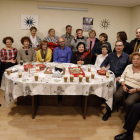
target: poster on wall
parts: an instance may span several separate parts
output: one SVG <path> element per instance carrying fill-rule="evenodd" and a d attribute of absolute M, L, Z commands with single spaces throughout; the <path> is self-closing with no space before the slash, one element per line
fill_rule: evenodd
<path fill-rule="evenodd" d="M 83 17 L 83 30 L 85 31 L 89 31 L 93 29 L 93 18 L 91 18 Z"/>
<path fill-rule="evenodd" d="M 29 27 L 35 26 L 38 30 L 38 19 L 39 19 L 38 15 L 21 15 L 21 29 L 24 30 L 28 30 L 31 28 Z"/>

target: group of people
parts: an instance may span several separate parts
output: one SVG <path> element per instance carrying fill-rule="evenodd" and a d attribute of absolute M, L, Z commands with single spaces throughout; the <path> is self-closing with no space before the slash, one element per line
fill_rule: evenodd
<path fill-rule="evenodd" d="M 30 27 L 31 36 L 25 36 L 21 38 L 21 44 L 24 46 L 18 50 L 12 47 L 12 44 L 14 41 L 12 37 L 4 37 L 3 42 L 6 46 L 0 50 L 1 66 L 1 78 L 4 71 L 8 68 L 18 63 L 19 64 L 22 60 L 24 63 L 29 62 L 40 62 L 43 58 L 45 63 L 46 62 L 71 63 L 84 65 L 85 64 L 92 64 L 104 70 L 110 69 L 114 74 L 116 78 L 116 91 L 113 98 L 113 111 L 124 99 L 124 105 L 126 112 L 125 119 L 126 123 L 124 128 L 128 130 L 126 133 L 116 136 L 114 140 L 125 140 L 128 136 L 131 140 L 133 137 L 133 132 L 135 127 L 137 123 L 140 118 L 139 111 L 137 118 L 131 118 L 138 107 L 140 109 L 140 103 L 138 103 L 140 100 L 140 28 L 136 28 L 136 38 L 129 43 L 127 41 L 127 34 L 123 31 L 117 33 L 117 41 L 115 42 L 115 46 L 113 52 L 112 51 L 110 43 L 108 41 L 108 35 L 105 33 L 101 33 L 97 39 L 95 30 L 89 31 L 89 37 L 87 38 L 83 36 L 83 29 L 77 29 L 75 36 L 71 35 L 72 26 L 68 25 L 66 27 L 66 34 L 62 35 L 61 37 L 55 36 L 55 30 L 51 28 L 48 32 L 48 36 L 41 41 L 40 37 L 36 35 L 37 31 L 37 27 Z M 110 117 L 112 112 L 107 105 L 107 111 L 102 119 L 105 121 Z M 129 125 L 130 122 L 131 128 Z"/>

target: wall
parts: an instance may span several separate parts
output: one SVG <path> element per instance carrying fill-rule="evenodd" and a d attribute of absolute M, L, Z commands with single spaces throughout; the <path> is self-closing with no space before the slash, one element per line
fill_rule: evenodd
<path fill-rule="evenodd" d="M 139 6 L 133 7 L 132 10 L 131 25 L 130 28 L 130 34 L 131 32 L 130 37 L 131 40 L 135 38 L 136 37 L 135 33 L 136 35 L 136 30 L 139 26 L 140 28 L 140 14 L 139 16 L 140 10 L 140 4 Z"/>
<path fill-rule="evenodd" d="M 60 36 L 65 33 L 65 27 L 68 23 L 69 24 L 73 26 L 72 34 L 74 35 L 77 28 L 82 28 L 82 23 L 83 17 L 92 17 L 94 18 L 93 27 L 96 31 L 97 33 L 97 37 L 98 37 L 100 33 L 104 32 L 108 34 L 109 38 L 109 42 L 111 43 L 113 49 L 114 47 L 114 43 L 116 40 L 116 33 L 122 30 L 127 32 L 129 38 L 130 32 L 129 34 L 130 29 L 131 13 L 131 8 L 120 7 L 108 6 L 90 5 L 88 4 L 76 4 L 52 2 L 30 1 L 0 1 L 0 33 L 0 39 L 1 40 L 6 36 L 11 36 L 13 37 L 15 41 L 13 45 L 14 47 L 18 48 L 22 47 L 21 46 L 20 40 L 22 36 L 28 35 L 30 34 L 28 30 L 21 30 L 20 27 L 20 20 L 21 14 L 24 14 L 39 15 L 39 30 L 37 34 L 43 39 L 47 34 L 48 29 L 53 27 L 56 31 L 56 36 Z M 37 6 L 39 5 L 46 6 L 67 7 L 84 8 L 88 8 L 88 12 L 73 11 L 53 10 L 38 9 Z M 110 25 L 109 29 L 105 30 L 100 28 L 100 23 L 102 19 L 107 19 L 109 20 L 111 25 Z M 5 46 L 0 40 L 0 48 L 0 49 Z M 88 32 L 84 32 L 84 36 L 88 36 Z"/>

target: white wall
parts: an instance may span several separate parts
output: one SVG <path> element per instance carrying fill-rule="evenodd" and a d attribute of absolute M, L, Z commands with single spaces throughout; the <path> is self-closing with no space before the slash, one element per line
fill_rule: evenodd
<path fill-rule="evenodd" d="M 29 31 L 27 30 L 21 30 L 20 27 L 20 20 L 21 14 L 24 14 L 39 15 L 39 30 L 37 34 L 43 39 L 47 34 L 49 28 L 54 28 L 56 31 L 56 36 L 60 36 L 65 33 L 65 27 L 68 23 L 69 24 L 73 26 L 73 30 L 72 33 L 74 36 L 76 28 L 82 28 L 82 23 L 83 17 L 92 17 L 94 18 L 93 27 L 96 31 L 97 33 L 97 37 L 98 37 L 100 33 L 104 32 L 108 34 L 109 38 L 109 42 L 111 43 L 113 49 L 114 47 L 114 43 L 116 40 L 116 33 L 119 31 L 125 31 L 127 32 L 129 38 L 130 34 L 129 32 L 130 30 L 131 13 L 132 9 L 130 8 L 121 7 L 107 6 L 91 5 L 85 4 L 61 3 L 55 2 L 27 1 L 0 1 L 0 39 L 1 40 L 6 36 L 11 36 L 13 37 L 15 41 L 13 45 L 13 47 L 20 48 L 21 46 L 20 40 L 22 36 L 29 35 Z M 39 5 L 46 6 L 67 7 L 84 8 L 88 8 L 88 12 L 71 11 L 55 10 L 50 10 L 38 9 L 37 6 Z M 100 28 L 100 23 L 102 19 L 107 19 L 109 20 L 111 25 L 110 25 L 109 29 L 105 30 Z M 0 49 L 5 45 L 0 41 Z M 88 36 L 88 32 L 84 32 L 84 36 Z"/>
<path fill-rule="evenodd" d="M 140 4 L 139 6 L 133 7 L 132 10 L 131 25 L 130 28 L 130 34 L 131 32 L 130 37 L 131 40 L 135 38 L 136 38 L 136 30 L 139 26 L 140 28 Z"/>

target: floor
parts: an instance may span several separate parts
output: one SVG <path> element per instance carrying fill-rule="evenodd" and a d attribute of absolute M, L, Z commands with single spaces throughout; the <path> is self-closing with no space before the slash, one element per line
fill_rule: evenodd
<path fill-rule="evenodd" d="M 40 106 L 38 110 L 37 115 L 35 119 L 31 119 L 31 106 L 18 106 L 16 105 L 16 101 L 11 104 L 7 109 L 5 109 L 4 104 L 4 91 L 0 90 L 0 102 L 2 105 L 0 108 L 0 140 L 114 140 L 114 136 L 125 131 L 122 127 L 123 127 L 124 121 L 124 112 L 123 114 L 121 109 L 118 114 L 117 112 L 116 112 L 112 114 L 111 118 L 107 121 L 106 122 L 102 121 L 102 117 L 104 112 L 105 112 L 105 106 L 97 107 L 89 107 L 88 109 L 87 116 L 86 120 L 83 120 L 82 115 L 81 107 L 68 107 L 64 106 L 50 107 Z M 134 140 L 140 140 L 140 123 L 139 123 L 136 128 L 135 132 L 134 133 Z"/>

